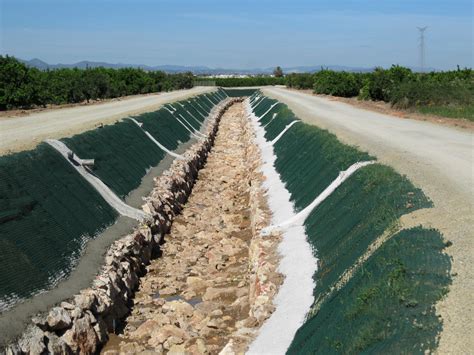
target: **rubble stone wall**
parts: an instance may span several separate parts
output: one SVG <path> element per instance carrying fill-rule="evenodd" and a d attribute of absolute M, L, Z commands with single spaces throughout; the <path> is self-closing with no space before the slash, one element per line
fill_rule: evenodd
<path fill-rule="evenodd" d="M 131 299 L 138 285 L 140 276 L 144 274 L 146 266 L 152 258 L 159 256 L 159 245 L 163 237 L 169 230 L 175 216 L 179 213 L 191 192 L 199 171 L 204 165 L 215 138 L 221 116 L 228 107 L 242 99 L 235 98 L 225 100 L 214 108 L 208 119 L 206 138 L 192 145 L 184 154 L 184 160 L 176 159 L 168 170 L 155 179 L 155 187 L 143 206 L 143 210 L 153 216 L 153 220 L 143 223 L 132 233 L 113 243 L 106 254 L 104 264 L 90 287 L 52 309 L 47 314 L 35 316 L 21 338 L 3 351 L 8 354 L 77 353 L 89 354 L 97 352 L 107 340 L 107 334 L 120 326 L 120 320 L 129 312 Z"/>

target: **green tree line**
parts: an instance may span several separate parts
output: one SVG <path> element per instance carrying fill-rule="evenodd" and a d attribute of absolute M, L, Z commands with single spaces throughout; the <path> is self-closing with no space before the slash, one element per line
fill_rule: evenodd
<path fill-rule="evenodd" d="M 161 71 L 145 71 L 141 69 L 130 68 L 116 69 L 105 68 L 71 69 L 67 68 L 42 71 L 38 69 L 29 67 L 12 56 L 0 56 L 0 110 L 45 106 L 49 104 L 57 104 L 76 103 L 93 100 L 112 98 L 129 95 L 142 94 L 188 88 L 193 87 L 194 77 L 192 73 L 167 74 Z"/>
<path fill-rule="evenodd" d="M 202 82 L 206 81 L 215 82 L 215 86 L 226 87 L 238 87 L 276 85 L 285 85 L 286 83 L 284 77 L 280 77 L 266 76 L 262 75 L 260 76 L 255 76 L 239 78 L 238 77 L 222 78 L 199 78 L 199 81 Z"/>
<path fill-rule="evenodd" d="M 473 70 L 468 68 L 442 72 L 418 73 L 401 66 L 395 65 L 388 69 L 376 68 L 373 72 L 365 73 L 340 72 L 324 69 L 315 73 L 290 74 L 285 77 L 286 86 L 298 89 L 311 89 L 316 93 L 344 97 L 357 97 L 364 100 L 371 100 L 384 101 L 397 108 L 414 108 L 422 112 L 462 118 L 474 119 L 474 75 Z"/>

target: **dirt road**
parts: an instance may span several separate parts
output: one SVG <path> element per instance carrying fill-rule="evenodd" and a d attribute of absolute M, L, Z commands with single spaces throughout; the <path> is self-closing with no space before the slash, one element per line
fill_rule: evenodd
<path fill-rule="evenodd" d="M 452 264 L 453 283 L 446 298 L 437 305 L 437 311 L 444 321 L 439 347 L 439 353 L 469 353 L 474 347 L 474 297 L 474 274 L 472 265 L 474 261 L 474 210 L 474 136 L 471 132 L 424 122 L 400 118 L 356 108 L 351 105 L 277 87 L 267 87 L 262 90 L 265 95 L 282 101 L 302 120 L 328 130 L 337 135 L 340 140 L 348 144 L 357 146 L 375 156 L 382 162 L 393 167 L 400 173 L 404 174 L 415 184 L 421 187 L 436 206 L 432 209 L 421 210 L 403 222 L 407 227 L 420 224 L 438 229 L 442 232 L 445 238 L 454 244 L 446 250 L 453 258 Z"/>
<path fill-rule="evenodd" d="M 99 124 L 107 124 L 128 116 L 156 110 L 163 104 L 214 90 L 212 87 L 195 87 L 195 88 L 152 95 L 136 96 L 117 101 L 109 102 L 87 106 L 82 106 L 60 109 L 54 109 L 36 113 L 22 117 L 0 117 L 0 155 L 32 148 L 45 139 L 60 138 L 78 133 L 93 128 Z"/>

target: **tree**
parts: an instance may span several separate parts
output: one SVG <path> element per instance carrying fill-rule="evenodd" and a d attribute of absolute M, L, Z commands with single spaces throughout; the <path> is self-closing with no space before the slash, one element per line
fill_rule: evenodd
<path fill-rule="evenodd" d="M 279 66 L 277 66 L 273 72 L 274 76 L 277 77 L 283 77 L 283 71 L 281 67 Z"/>

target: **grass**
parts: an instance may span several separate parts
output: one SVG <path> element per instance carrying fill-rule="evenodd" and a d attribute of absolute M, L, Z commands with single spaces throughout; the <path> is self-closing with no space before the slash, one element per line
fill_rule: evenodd
<path fill-rule="evenodd" d="M 443 117 L 452 118 L 465 119 L 474 122 L 474 105 L 468 105 L 466 106 L 425 106 L 417 107 L 417 111 L 423 114 L 435 115 Z"/>

